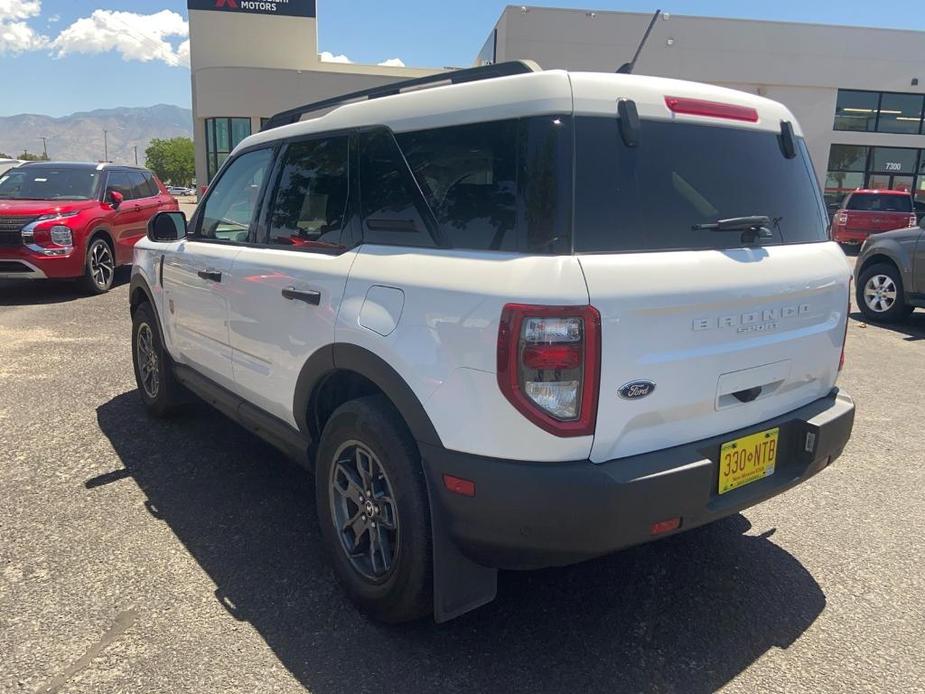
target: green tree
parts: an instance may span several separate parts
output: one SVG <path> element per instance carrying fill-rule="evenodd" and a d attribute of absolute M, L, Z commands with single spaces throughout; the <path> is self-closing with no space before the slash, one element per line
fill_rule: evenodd
<path fill-rule="evenodd" d="M 48 157 L 43 154 L 33 154 L 25 150 L 16 158 L 23 161 L 48 161 Z"/>
<path fill-rule="evenodd" d="M 176 137 L 168 139 L 153 139 L 145 150 L 146 166 L 150 169 L 163 181 L 172 185 L 189 186 L 195 174 L 193 141 L 189 138 Z"/>

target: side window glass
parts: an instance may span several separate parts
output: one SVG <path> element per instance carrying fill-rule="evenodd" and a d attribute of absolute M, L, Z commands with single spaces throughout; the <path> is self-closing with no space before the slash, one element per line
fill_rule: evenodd
<path fill-rule="evenodd" d="M 279 182 L 271 210 L 268 240 L 270 244 L 302 249 L 340 247 L 343 228 L 345 223 L 349 189 L 348 138 L 344 137 L 298 142 L 290 144 L 286 151 Z"/>
<path fill-rule="evenodd" d="M 132 184 L 132 190 L 133 192 L 132 197 L 136 199 L 149 197 L 149 191 L 144 176 L 140 173 L 133 172 L 129 174 Z"/>
<path fill-rule="evenodd" d="M 365 242 L 395 245 L 432 247 L 436 245 L 427 228 L 423 216 L 416 203 L 416 199 L 419 195 L 402 156 L 390 132 L 383 130 L 360 134 L 360 188 L 363 211 L 363 237 Z"/>
<path fill-rule="evenodd" d="M 147 197 L 155 197 L 160 195 L 160 190 L 157 185 L 152 174 L 148 172 L 142 172 L 147 190 Z"/>
<path fill-rule="evenodd" d="M 135 183 L 128 172 L 122 172 L 117 171 L 110 172 L 108 176 L 107 189 L 121 193 L 125 201 L 135 198 L 134 187 Z"/>
<path fill-rule="evenodd" d="M 273 153 L 270 148 L 252 151 L 239 156 L 226 168 L 210 192 L 204 204 L 198 236 L 204 238 L 243 242 L 247 240 L 250 227 L 253 221 L 262 185 L 272 163 Z"/>
<path fill-rule="evenodd" d="M 517 135 L 517 121 L 510 120 L 443 128 L 400 134 L 396 138 L 440 226 L 442 234 L 457 248 L 488 250 L 512 250 L 516 249 Z"/>

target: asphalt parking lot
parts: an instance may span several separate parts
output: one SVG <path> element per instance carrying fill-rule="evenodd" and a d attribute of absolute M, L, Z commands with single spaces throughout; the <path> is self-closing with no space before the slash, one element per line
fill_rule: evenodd
<path fill-rule="evenodd" d="M 146 418 L 135 390 L 130 357 L 127 273 L 123 269 L 119 286 L 103 297 L 82 297 L 65 284 L 0 283 L 0 692 L 375 692 L 707 692 L 723 687 L 732 692 L 925 691 L 925 464 L 920 437 L 925 415 L 925 313 L 917 312 L 906 325 L 888 329 L 864 324 L 856 314 L 848 326 L 848 364 L 839 384 L 857 399 L 856 431 L 843 457 L 829 469 L 786 495 L 712 526 L 578 566 L 530 573 L 503 573 L 496 602 L 448 624 L 377 625 L 357 614 L 339 590 L 323 554 L 308 475 L 273 450 L 203 404 L 166 423 Z"/>

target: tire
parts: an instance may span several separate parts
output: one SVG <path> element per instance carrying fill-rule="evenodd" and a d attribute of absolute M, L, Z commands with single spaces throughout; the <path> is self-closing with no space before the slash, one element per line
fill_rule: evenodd
<path fill-rule="evenodd" d="M 891 323 L 906 319 L 914 309 L 906 304 L 901 275 L 898 269 L 890 263 L 877 263 L 867 268 L 861 273 L 856 289 L 856 301 L 864 316 L 871 322 Z"/>
<path fill-rule="evenodd" d="M 84 267 L 84 274 L 80 282 L 83 289 L 90 294 L 101 294 L 109 291 L 113 284 L 116 268 L 114 250 L 103 236 L 97 235 L 91 239 L 88 244 Z"/>
<path fill-rule="evenodd" d="M 142 303 L 136 309 L 133 315 L 132 338 L 133 363 L 136 381 L 142 401 L 149 414 L 156 417 L 163 417 L 169 415 L 184 401 L 182 386 L 175 380 L 169 356 L 164 348 L 158 323 L 153 310 L 149 303 Z"/>
<path fill-rule="evenodd" d="M 358 398 L 343 404 L 330 417 L 322 434 L 315 463 L 316 504 L 322 535 L 338 579 L 353 602 L 363 611 L 378 620 L 390 623 L 406 622 L 429 615 L 433 611 L 432 546 L 429 508 L 425 481 L 419 451 L 402 418 L 383 395 Z M 356 550 L 351 558 L 350 549 Z"/>

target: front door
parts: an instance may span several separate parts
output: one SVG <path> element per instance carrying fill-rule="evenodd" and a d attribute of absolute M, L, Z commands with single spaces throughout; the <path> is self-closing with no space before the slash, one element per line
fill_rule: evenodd
<path fill-rule="evenodd" d="M 188 364 L 225 387 L 234 388 L 228 326 L 229 295 L 234 285 L 233 262 L 252 234 L 260 195 L 273 159 L 273 149 L 259 149 L 240 155 L 223 171 L 191 221 L 189 237 L 165 260 L 163 278 L 168 309 L 166 318 L 179 361 Z"/>
<path fill-rule="evenodd" d="M 115 247 L 116 263 L 120 265 L 130 263 L 133 246 L 138 239 L 137 230 L 143 224 L 141 209 L 136 198 L 136 182 L 130 171 L 110 171 L 107 180 L 106 198 L 108 202 L 110 192 L 115 191 L 123 195 L 123 202 L 115 210 L 111 218 L 111 233 Z"/>
<path fill-rule="evenodd" d="M 334 342 L 334 328 L 355 251 L 348 250 L 352 200 L 349 194 L 348 136 L 303 140 L 289 144 L 282 156 L 273 192 L 268 193 L 261 245 L 245 247 L 235 258 L 229 290 L 229 325 L 235 385 L 238 394 L 262 409 L 294 425 L 292 409 L 295 388 L 302 366 L 315 351 Z"/>

